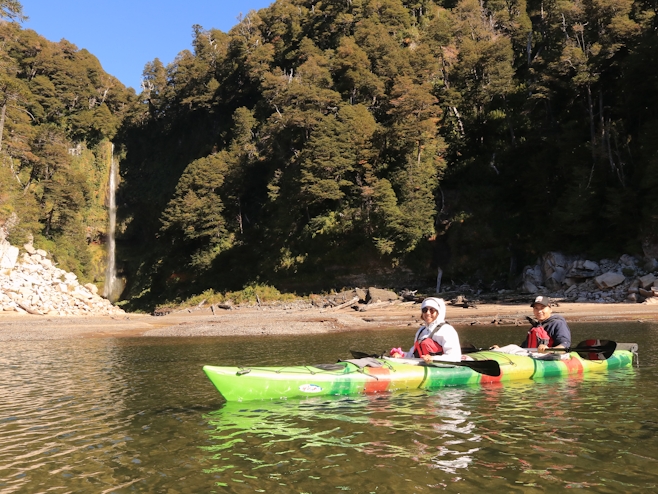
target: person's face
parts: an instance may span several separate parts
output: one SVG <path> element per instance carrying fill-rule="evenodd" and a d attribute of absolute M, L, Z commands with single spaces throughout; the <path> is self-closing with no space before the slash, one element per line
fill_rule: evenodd
<path fill-rule="evenodd" d="M 550 307 L 538 303 L 533 305 L 533 311 L 535 316 L 539 321 L 543 321 L 547 319 L 551 316 L 552 311 Z"/>
<path fill-rule="evenodd" d="M 432 307 L 426 307 L 422 309 L 421 310 L 421 319 L 427 324 L 429 324 L 433 322 L 438 316 L 438 311 Z"/>

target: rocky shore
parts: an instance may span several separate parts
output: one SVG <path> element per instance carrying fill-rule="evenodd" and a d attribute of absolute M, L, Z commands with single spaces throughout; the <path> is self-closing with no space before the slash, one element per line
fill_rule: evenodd
<path fill-rule="evenodd" d="M 80 285 L 76 276 L 56 267 L 47 253 L 25 244 L 22 252 L 5 242 L 0 242 L 0 341 L 23 340 L 45 340 L 90 337 L 178 337 L 311 334 L 358 330 L 381 330 L 397 328 L 417 327 L 420 323 L 419 301 L 423 298 L 410 290 L 399 293 L 373 288 L 348 290 L 337 294 L 311 297 L 293 302 L 244 306 L 228 304 L 209 305 L 202 303 L 193 308 L 158 311 L 157 315 L 128 314 L 97 294 L 97 287 L 92 284 Z M 486 294 L 469 287 L 448 287 L 455 291 L 443 293 L 448 309 L 447 319 L 456 326 L 482 326 L 526 325 L 525 317 L 530 314 L 529 301 L 539 292 L 550 296 L 556 305 L 555 311 L 565 316 L 569 322 L 604 322 L 621 321 L 658 322 L 658 263 L 653 259 L 640 259 L 624 256 L 617 261 L 593 261 L 571 258 L 555 253 L 550 253 L 525 270 L 521 291 L 502 290 Z"/>
<path fill-rule="evenodd" d="M 238 336 L 272 336 L 314 334 L 348 331 L 382 331 L 390 329 L 415 328 L 420 324 L 420 304 L 408 302 L 378 306 L 364 312 L 355 311 L 352 307 L 325 309 L 310 305 L 301 306 L 241 307 L 230 310 L 215 310 L 214 315 L 210 307 L 178 311 L 162 316 L 131 314 L 104 316 L 80 316 L 60 317 L 38 316 L 13 312 L 0 312 L 0 341 L 33 340 L 53 340 L 95 337 L 106 338 L 129 337 L 215 337 Z M 608 304 L 563 302 L 557 305 L 554 311 L 565 316 L 570 323 L 631 321 L 658 324 L 658 306 L 643 304 Z M 493 330 L 501 326 L 526 325 L 525 316 L 531 315 L 529 300 L 523 302 L 507 304 L 487 303 L 464 306 L 448 305 L 447 319 L 457 327 L 478 325 Z"/>
<path fill-rule="evenodd" d="M 521 290 L 529 294 L 540 293 L 545 294 L 557 299 L 579 302 L 611 303 L 620 302 L 658 304 L 658 261 L 654 258 L 646 256 L 641 258 L 625 254 L 616 260 L 611 259 L 591 260 L 576 256 L 570 256 L 557 252 L 549 252 L 540 258 L 534 266 L 528 266 L 524 269 Z"/>
<path fill-rule="evenodd" d="M 23 254 L 19 255 L 19 249 L 0 239 L 0 311 L 24 314 L 56 316 L 91 315 L 120 315 L 125 313 L 122 309 L 113 305 L 106 299 L 98 295 L 97 287 L 90 283 L 81 286 L 75 274 L 56 267 L 46 251 L 36 249 L 30 244 L 25 244 Z"/>

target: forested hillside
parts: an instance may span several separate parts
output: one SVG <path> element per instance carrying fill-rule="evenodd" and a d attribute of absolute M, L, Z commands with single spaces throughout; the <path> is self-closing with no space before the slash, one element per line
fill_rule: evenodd
<path fill-rule="evenodd" d="M 103 144 L 112 140 L 122 152 L 119 209 L 118 261 L 128 285 L 123 297 L 143 306 L 212 289 L 238 289 L 256 281 L 299 292 L 372 284 L 394 287 L 433 286 L 439 266 L 446 280 L 481 282 L 485 288 L 512 286 L 523 265 L 549 249 L 595 256 L 637 254 L 658 243 L 658 63 L 657 2 L 624 0 L 488 0 L 277 0 L 268 8 L 248 14 L 228 33 L 193 25 L 193 52 L 184 49 L 169 66 L 156 59 L 145 65 L 143 91 L 133 101 L 116 80 L 100 71 L 93 56 L 64 43 L 50 44 L 12 24 L 3 24 L 3 78 L 20 83 L 23 93 L 4 83 L 2 92 L 7 110 L 3 144 L 2 184 L 13 183 L 9 199 L 0 199 L 0 220 L 7 217 L 7 203 L 18 212 L 22 223 L 46 239 L 73 241 L 74 234 L 94 225 L 93 193 L 103 185 L 85 170 L 101 166 Z M 62 151 L 79 143 L 91 153 L 87 162 Z M 71 91 L 63 73 L 83 86 Z M 66 71 L 73 66 L 85 74 L 84 80 Z M 57 160 L 47 153 L 58 142 Z M 37 45 L 53 55 L 40 56 Z"/>
<path fill-rule="evenodd" d="M 31 30 L 23 30 L 17 22 L 0 21 L 0 234 L 15 244 L 21 245 L 32 240 L 36 246 L 52 253 L 60 268 L 76 272 L 82 280 L 100 282 L 104 278 L 105 250 L 102 244 L 107 222 L 106 202 L 108 174 L 111 157 L 111 142 L 134 96 L 115 78 L 103 71 L 97 59 L 91 54 L 63 40 L 58 43 L 50 42 Z M 7 20 L 21 20 L 22 7 L 14 0 L 1 0 L 0 13 Z"/>
<path fill-rule="evenodd" d="M 642 254 L 642 241 L 655 241 L 658 207 L 656 201 L 658 126 L 655 2 L 620 0 L 571 1 L 279 0 L 266 9 L 249 13 L 229 34 L 194 26 L 194 53 L 184 51 L 166 68 L 158 59 L 148 64 L 140 104 L 121 129 L 120 138 L 128 152 L 122 164 L 123 260 L 133 296 L 146 289 L 169 297 L 190 290 L 235 288 L 257 279 L 290 289 L 329 288 L 388 279 L 388 283 L 432 285 L 440 265 L 449 279 L 511 282 L 525 262 L 550 249 L 602 256 L 626 252 Z"/>

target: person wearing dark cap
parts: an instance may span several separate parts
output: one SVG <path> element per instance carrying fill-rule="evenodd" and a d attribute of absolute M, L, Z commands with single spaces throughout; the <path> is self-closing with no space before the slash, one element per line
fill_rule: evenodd
<path fill-rule="evenodd" d="M 537 348 L 539 353 L 543 353 L 549 348 L 570 348 L 571 344 L 571 332 L 565 319 L 561 316 L 557 314 L 553 314 L 550 299 L 546 296 L 538 295 L 531 304 L 535 318 L 537 322 L 528 333 L 526 340 L 521 346 L 524 348 Z"/>
<path fill-rule="evenodd" d="M 538 295 L 531 304 L 535 318 L 532 322 L 532 327 L 528 332 L 526 339 L 522 344 L 520 348 L 515 345 L 509 345 L 501 348 L 497 345 L 493 345 L 490 349 L 513 353 L 519 352 L 523 349 L 536 348 L 538 353 L 545 353 L 548 348 L 570 348 L 571 344 L 571 332 L 565 319 L 560 315 L 552 313 L 551 303 L 548 296 Z"/>

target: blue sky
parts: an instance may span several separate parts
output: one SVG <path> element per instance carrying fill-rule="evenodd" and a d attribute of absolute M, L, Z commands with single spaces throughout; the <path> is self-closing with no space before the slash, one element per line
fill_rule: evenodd
<path fill-rule="evenodd" d="M 258 10 L 271 4 L 274 0 L 119 0 L 20 0 L 24 13 L 30 19 L 22 24 L 24 28 L 32 29 L 52 42 L 63 38 L 74 44 L 80 49 L 85 48 L 98 58 L 105 71 L 116 77 L 125 85 L 140 91 L 141 75 L 145 64 L 158 57 L 165 65 L 171 62 L 180 51 L 191 48 L 192 26 L 197 23 L 205 29 L 216 28 L 226 32 L 237 23 L 237 17 L 252 10 Z"/>

